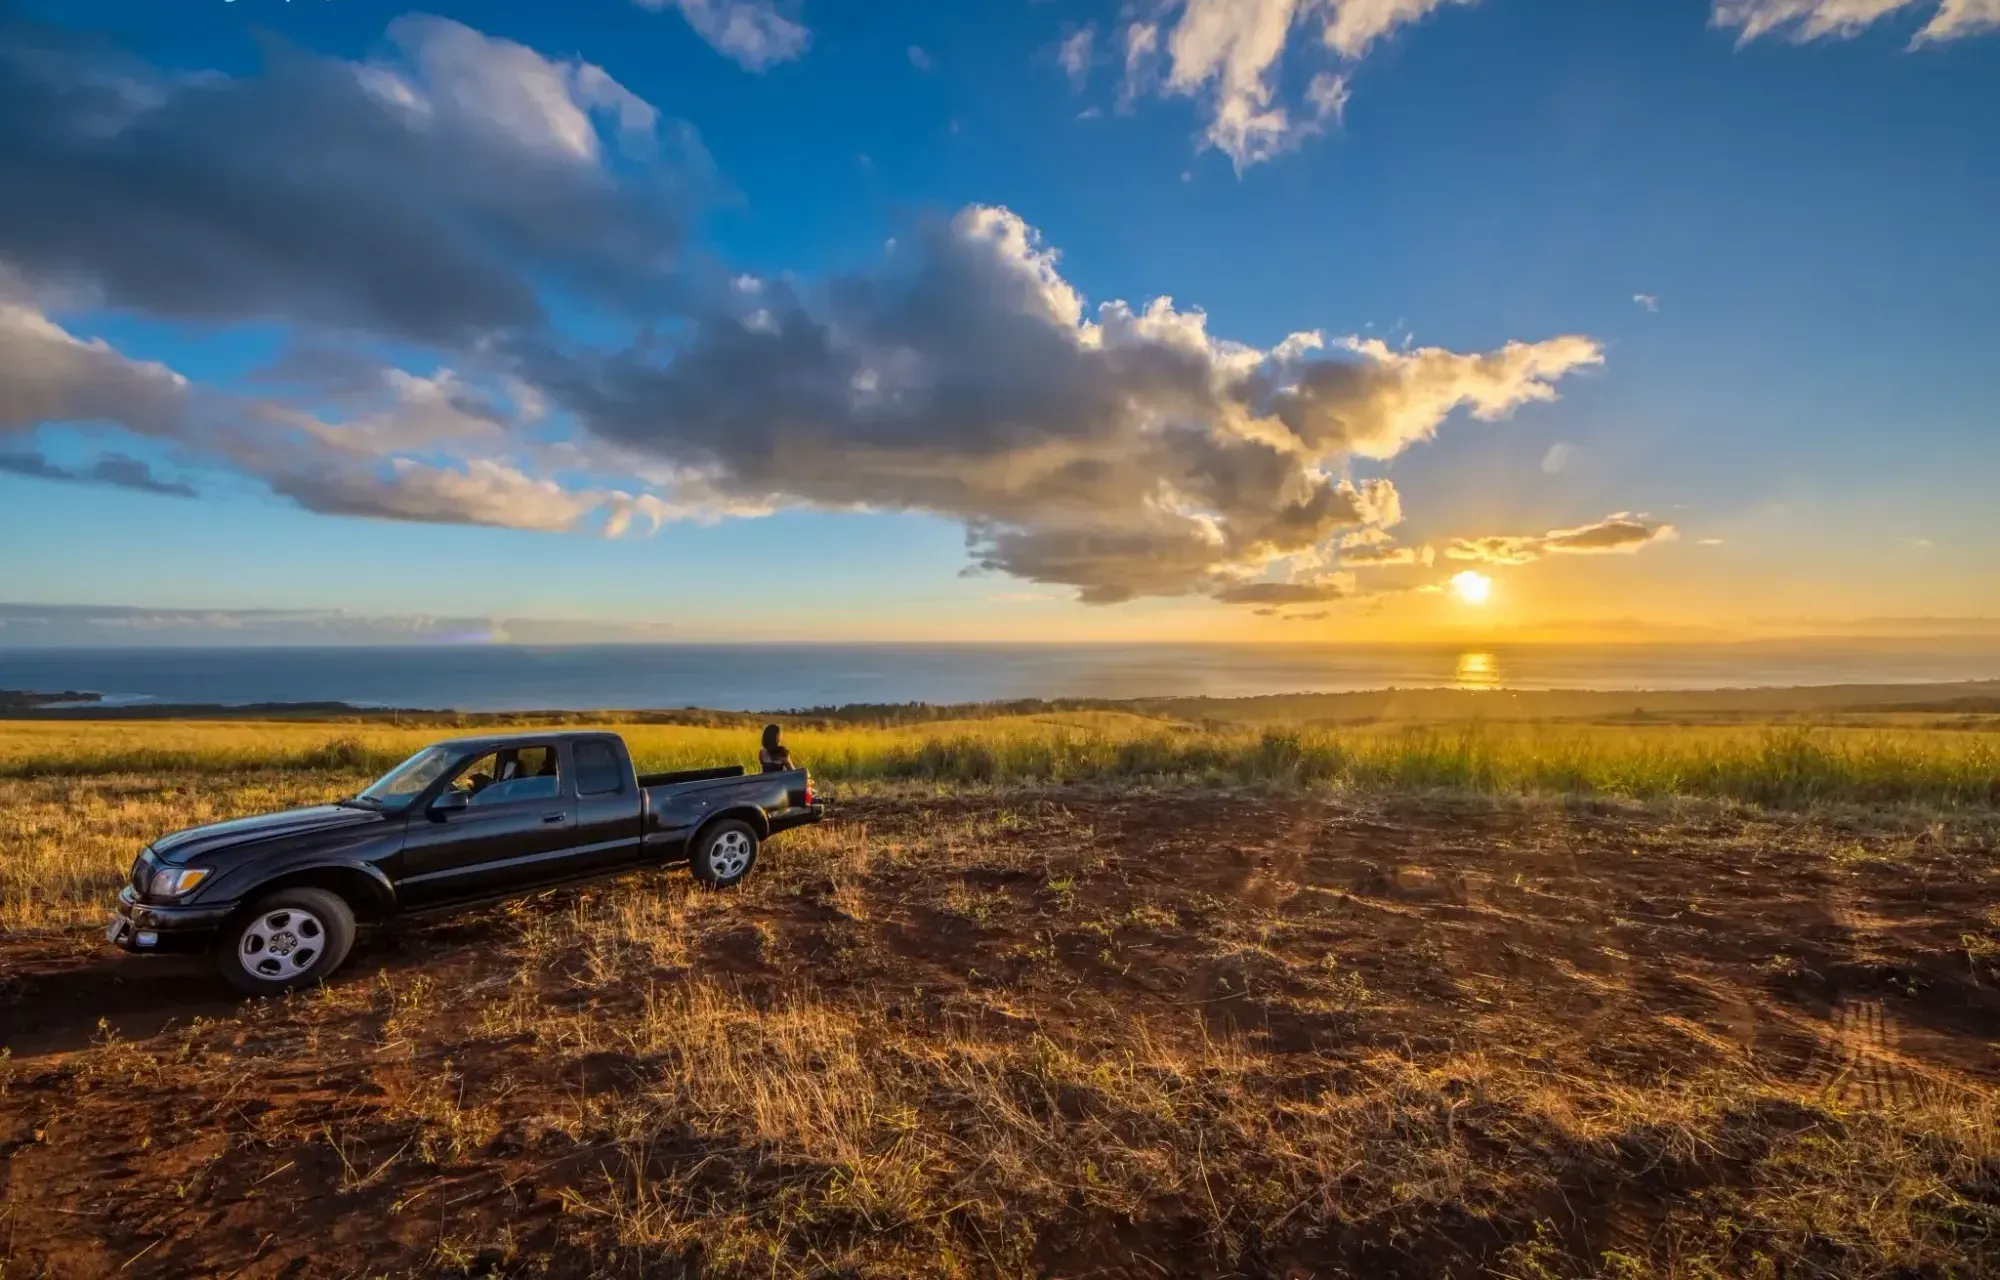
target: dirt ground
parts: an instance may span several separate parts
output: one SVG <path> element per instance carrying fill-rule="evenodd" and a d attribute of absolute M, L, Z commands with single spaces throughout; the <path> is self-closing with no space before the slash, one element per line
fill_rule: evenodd
<path fill-rule="evenodd" d="M 943 1274 L 1354 1276 L 2000 1276 L 2000 865 L 1990 831 L 1919 823 L 1782 817 L 1719 809 L 1179 793 L 1053 791 L 949 797 L 881 795 L 838 803 L 834 822 L 775 841 L 740 891 L 704 894 L 667 870 L 368 935 L 328 989 L 277 1001 L 237 1001 L 200 961 L 119 957 L 89 933 L 0 935 L 0 1276 Z"/>

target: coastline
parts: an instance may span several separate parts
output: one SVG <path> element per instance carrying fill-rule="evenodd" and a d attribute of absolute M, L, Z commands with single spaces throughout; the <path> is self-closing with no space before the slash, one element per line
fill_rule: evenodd
<path fill-rule="evenodd" d="M 0 719 L 45 721 L 184 720 L 481 725 L 624 723 L 724 726 L 774 719 L 793 724 L 877 725 L 1095 711 L 1153 716 L 1191 722 L 1367 723 L 1388 720 L 1585 720 L 1618 722 L 1771 720 L 1886 714 L 2000 716 L 2000 680 L 1730 687 L 1710 689 L 1508 690 L 1432 686 L 1228 697 L 1081 698 L 1019 699 L 950 703 L 863 703 L 740 711 L 694 707 L 569 709 L 459 710 L 446 707 L 383 707 L 336 701 L 185 703 L 108 701 L 93 692 L 0 690 Z"/>

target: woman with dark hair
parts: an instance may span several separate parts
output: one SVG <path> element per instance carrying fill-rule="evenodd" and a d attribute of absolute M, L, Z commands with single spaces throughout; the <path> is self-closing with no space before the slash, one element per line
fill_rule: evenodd
<path fill-rule="evenodd" d="M 788 749 L 781 743 L 781 727 L 776 724 L 767 724 L 762 731 L 762 744 L 759 755 L 761 769 L 764 773 L 789 771 L 795 768 Z"/>

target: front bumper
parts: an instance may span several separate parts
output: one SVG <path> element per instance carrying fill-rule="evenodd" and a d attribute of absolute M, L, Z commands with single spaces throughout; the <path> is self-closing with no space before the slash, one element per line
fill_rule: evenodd
<path fill-rule="evenodd" d="M 205 951 L 210 947 L 220 927 L 237 906 L 234 902 L 196 906 L 166 906 L 141 903 L 129 885 L 120 891 L 115 914 L 106 931 L 107 940 L 127 951 L 137 953 L 184 953 Z"/>

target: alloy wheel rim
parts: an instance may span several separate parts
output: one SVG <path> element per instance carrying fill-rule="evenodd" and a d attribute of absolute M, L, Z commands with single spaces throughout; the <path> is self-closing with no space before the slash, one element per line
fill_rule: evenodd
<path fill-rule="evenodd" d="M 298 977 L 307 972 L 325 951 L 327 931 L 323 922 L 312 912 L 292 906 L 264 912 L 242 932 L 237 949 L 237 959 L 245 972 L 260 980 L 283 981 Z"/>
<path fill-rule="evenodd" d="M 741 831 L 729 830 L 719 834 L 711 846 L 710 853 L 711 867 L 719 878 L 728 879 L 740 875 L 748 866 L 752 843 Z"/>

